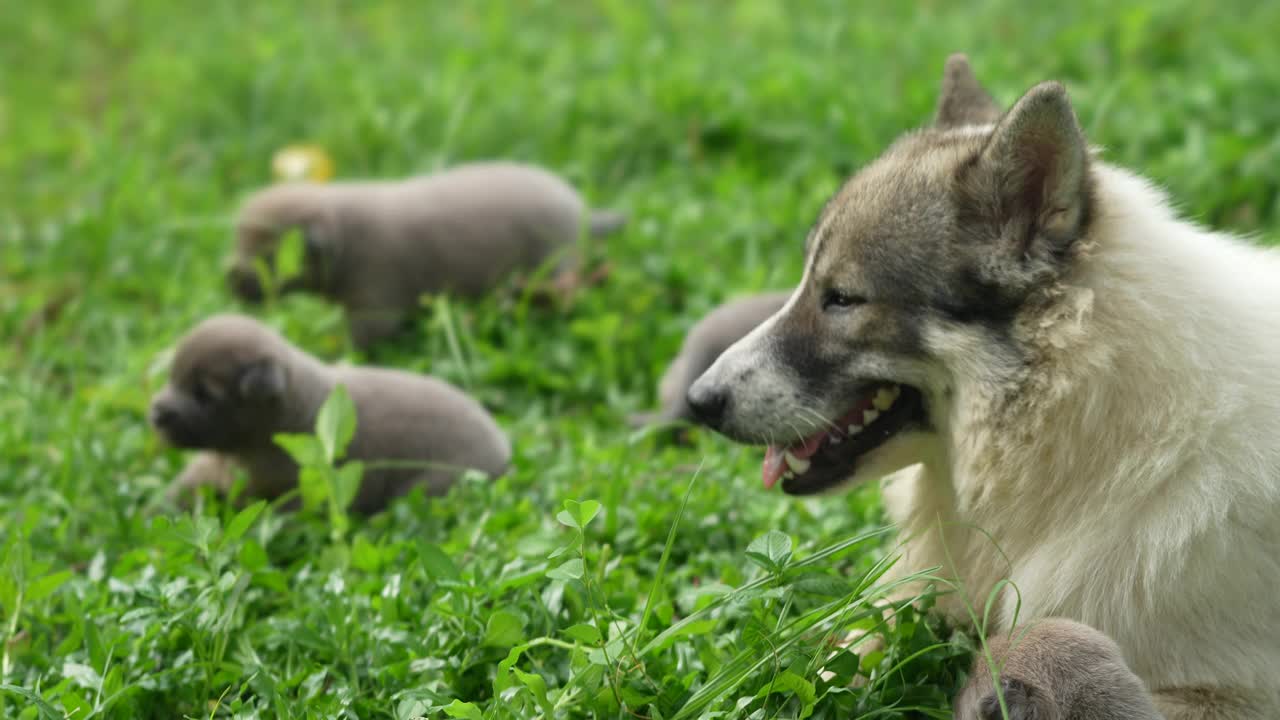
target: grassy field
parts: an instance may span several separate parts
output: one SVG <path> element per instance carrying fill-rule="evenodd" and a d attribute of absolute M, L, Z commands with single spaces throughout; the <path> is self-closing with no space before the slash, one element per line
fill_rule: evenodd
<path fill-rule="evenodd" d="M 832 0 L 721 2 L 640 0 L 386 3 L 48 1 L 11 2 L 0 15 L 0 540 L 0 717 L 664 718 L 949 717 L 946 700 L 962 680 L 972 641 L 906 609 L 881 653 L 856 647 L 828 663 L 833 682 L 818 678 L 830 635 L 878 621 L 866 604 L 892 551 L 874 489 L 804 502 L 759 489 L 759 453 L 704 433 L 684 449 L 627 430 L 624 416 L 652 405 L 656 379 L 690 323 L 727 296 L 796 282 L 805 232 L 828 194 L 900 132 L 929 120 L 945 55 L 963 49 L 1002 102 L 1044 78 L 1066 81 L 1086 130 L 1111 158 L 1168 185 L 1187 213 L 1207 223 L 1275 240 L 1280 222 L 1280 4 L 1075 2 L 1045 13 L 1024 2 L 854 4 Z M 503 157 L 543 163 L 572 179 L 597 204 L 626 210 L 634 221 L 601 252 L 616 267 L 610 281 L 567 311 L 531 309 L 509 298 L 435 307 L 408 334 L 364 357 L 350 349 L 336 308 L 293 297 L 260 312 L 298 344 L 320 355 L 428 371 L 470 389 L 494 410 L 515 441 L 517 469 L 497 482 L 464 484 L 444 499 L 412 498 L 334 538 L 325 517 L 209 507 L 191 517 L 155 513 L 156 500 L 183 460 L 148 431 L 144 409 L 165 378 L 166 351 L 181 332 L 207 314 L 235 308 L 219 278 L 236 201 L 270 180 L 271 153 L 299 140 L 326 147 L 341 177 L 402 176 L 469 159 Z"/>

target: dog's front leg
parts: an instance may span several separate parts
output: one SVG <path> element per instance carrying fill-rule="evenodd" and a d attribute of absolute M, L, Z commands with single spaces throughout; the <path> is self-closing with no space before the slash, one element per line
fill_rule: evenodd
<path fill-rule="evenodd" d="M 165 501 L 171 505 L 184 510 L 190 509 L 201 488 L 207 486 L 213 488 L 216 494 L 224 495 L 229 492 L 235 481 L 235 471 L 229 459 L 219 454 L 205 451 L 196 453 L 165 492 Z"/>

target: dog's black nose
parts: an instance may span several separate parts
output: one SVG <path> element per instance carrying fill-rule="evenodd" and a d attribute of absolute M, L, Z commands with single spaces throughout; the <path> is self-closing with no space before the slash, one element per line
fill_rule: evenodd
<path fill-rule="evenodd" d="M 713 429 L 718 429 L 723 420 L 729 404 L 729 394 L 727 389 L 706 383 L 694 383 L 689 389 L 686 395 L 686 400 L 696 420 L 700 423 Z"/>
<path fill-rule="evenodd" d="M 152 425 L 158 429 L 167 429 L 172 428 L 177 418 L 177 412 L 167 405 L 162 404 L 158 404 L 152 407 L 151 414 L 151 419 Z"/>
<path fill-rule="evenodd" d="M 263 302 L 265 298 L 265 292 L 257 273 L 251 268 L 233 267 L 227 271 L 226 278 L 229 287 L 234 295 L 251 304 L 258 304 Z"/>

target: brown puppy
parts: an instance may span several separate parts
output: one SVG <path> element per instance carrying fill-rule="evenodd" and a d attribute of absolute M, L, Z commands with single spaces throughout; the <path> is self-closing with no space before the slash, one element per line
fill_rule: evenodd
<path fill-rule="evenodd" d="M 1162 716 L 1156 709 L 1144 684 L 1126 665 L 1115 642 L 1101 632 L 1080 623 L 1063 619 L 1039 620 L 1024 633 L 1015 630 L 1012 640 L 1002 633 L 987 640 L 997 668 L 1009 720 L 1161 720 Z M 956 698 L 953 711 L 955 720 L 1000 720 L 1003 716 L 986 659 L 980 655 L 975 661 L 968 683 Z"/>
<path fill-rule="evenodd" d="M 498 162 L 463 165 L 433 175 L 405 180 L 334 183 L 288 183 L 270 187 L 251 196 L 239 212 L 235 255 L 227 279 L 237 296 L 256 303 L 264 294 L 255 265 L 259 258 L 272 268 L 283 234 L 297 227 L 306 241 L 303 268 L 297 277 L 285 279 L 280 290 L 320 293 L 344 306 L 354 342 L 363 348 L 394 333 L 424 294 L 447 292 L 466 297 L 479 297 L 516 271 L 532 271 L 551 261 L 558 285 L 575 274 L 577 242 L 584 228 L 595 238 L 620 228 L 625 218 L 611 212 L 589 212 L 579 194 L 559 177 L 536 167 Z"/>
<path fill-rule="evenodd" d="M 783 307 L 790 295 L 790 291 L 778 291 L 746 296 L 731 300 L 715 308 L 695 324 L 687 333 L 678 354 L 665 371 L 659 386 L 660 411 L 632 416 L 631 423 L 638 426 L 653 423 L 683 421 L 693 421 L 694 417 L 686 401 L 688 387 L 708 369 L 723 352 Z"/>
<path fill-rule="evenodd" d="M 365 514 L 380 511 L 393 499 L 420 485 L 430 494 L 443 494 L 467 468 L 497 476 L 507 469 L 511 453 L 508 439 L 479 404 L 446 382 L 395 370 L 328 365 L 299 349 L 256 320 L 237 315 L 219 315 L 199 323 L 180 343 L 172 366 L 170 383 L 152 400 L 151 423 L 170 442 L 178 447 L 202 450 L 175 483 L 170 495 L 179 496 L 202 484 L 229 487 L 232 464 L 246 471 L 248 497 L 274 499 L 296 487 L 298 467 L 272 439 L 278 433 L 311 433 L 319 409 L 336 385 L 344 385 L 357 410 L 357 428 L 346 457 L 369 464 L 350 510 Z M 370 461 L 400 461 L 396 467 L 378 467 Z"/>

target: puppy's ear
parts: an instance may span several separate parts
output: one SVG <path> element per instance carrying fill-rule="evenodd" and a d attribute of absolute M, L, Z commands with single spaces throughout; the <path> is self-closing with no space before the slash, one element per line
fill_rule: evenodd
<path fill-rule="evenodd" d="M 1087 221 L 1091 199 L 1088 146 L 1064 87 L 1057 82 L 1045 82 L 1030 89 L 998 123 L 978 161 L 989 181 L 986 185 L 998 195 L 995 199 L 1005 220 L 1011 220 L 1013 252 L 1026 256 L 1061 253 L 1076 239 Z"/>
<path fill-rule="evenodd" d="M 953 54 L 946 61 L 941 91 L 935 117 L 935 126 L 942 129 L 970 125 L 983 125 L 992 123 L 999 119 L 1002 110 L 989 93 L 984 89 L 975 76 L 964 54 Z"/>
<path fill-rule="evenodd" d="M 1002 679 L 1000 683 L 1005 706 L 1008 712 L 1008 720 L 1059 720 L 1059 714 L 1056 708 L 1038 688 L 1016 679 Z M 1004 720 L 999 700 L 993 691 L 979 702 L 979 720 Z"/>
<path fill-rule="evenodd" d="M 270 359 L 262 359 L 248 365 L 241 371 L 238 384 L 239 393 L 242 398 L 257 401 L 272 401 L 279 400 L 284 394 L 287 387 L 287 378 L 283 367 L 278 363 Z"/>

